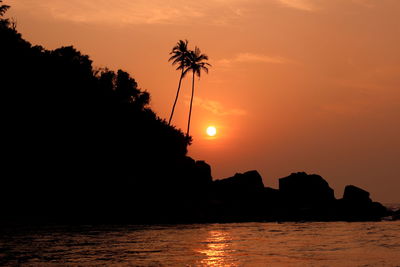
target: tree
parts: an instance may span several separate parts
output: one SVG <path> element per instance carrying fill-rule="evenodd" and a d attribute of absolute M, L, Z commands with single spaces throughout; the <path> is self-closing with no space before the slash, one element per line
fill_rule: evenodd
<path fill-rule="evenodd" d="M 0 17 L 3 17 L 6 12 L 10 7 L 11 6 L 6 5 L 2 5 L 1 3 L 4 1 L 0 0 L 0 13 Z M 0 26 L 4 27 L 8 27 L 9 23 L 9 20 L 8 19 L 4 19 L 0 18 Z"/>
<path fill-rule="evenodd" d="M 212 65 L 208 64 L 210 63 L 204 62 L 208 60 L 208 56 L 204 54 L 201 54 L 200 48 L 196 47 L 194 51 L 190 51 L 188 57 L 188 64 L 187 71 L 192 71 L 192 92 L 191 97 L 189 114 L 187 130 L 186 136 L 189 137 L 190 126 L 192 109 L 193 100 L 194 96 L 195 82 L 195 75 L 197 75 L 200 79 L 201 73 L 202 69 L 203 70 L 207 73 L 208 73 L 208 67 Z"/>
<path fill-rule="evenodd" d="M 5 13 L 10 7 L 11 6 L 5 5 L 0 5 L 0 16 L 3 16 Z M 0 4 L 4 1 L 0 0 Z"/>
<path fill-rule="evenodd" d="M 181 70 L 181 74 L 180 77 L 176 96 L 171 113 L 169 120 L 168 125 L 170 125 L 174 112 L 175 108 L 179 95 L 182 80 L 186 74 L 187 73 L 188 59 L 189 52 L 187 47 L 188 45 L 188 41 L 179 40 L 177 44 L 173 47 L 171 52 L 170 53 L 171 56 L 168 61 L 172 61 L 172 65 L 174 65 L 178 64 L 178 66 L 176 70 Z"/>

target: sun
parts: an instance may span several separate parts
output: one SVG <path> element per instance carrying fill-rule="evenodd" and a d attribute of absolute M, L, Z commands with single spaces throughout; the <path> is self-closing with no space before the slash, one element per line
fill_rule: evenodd
<path fill-rule="evenodd" d="M 216 127 L 212 126 L 209 126 L 206 131 L 207 135 L 211 137 L 215 136 L 217 132 Z"/>

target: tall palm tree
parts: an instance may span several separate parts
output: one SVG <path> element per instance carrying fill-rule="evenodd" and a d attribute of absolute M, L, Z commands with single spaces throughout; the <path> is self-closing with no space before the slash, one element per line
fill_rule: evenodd
<path fill-rule="evenodd" d="M 208 61 L 208 56 L 204 54 L 201 54 L 201 53 L 200 49 L 196 46 L 194 51 L 190 51 L 188 57 L 188 64 L 186 72 L 187 71 L 192 71 L 192 91 L 190 104 L 190 108 L 188 122 L 187 131 L 186 136 L 189 137 L 190 126 L 192 109 L 193 100 L 194 96 L 195 82 L 195 75 L 197 75 L 200 79 L 201 73 L 202 69 L 203 70 L 207 73 L 208 73 L 208 67 L 212 66 L 208 63 L 204 61 Z"/>
<path fill-rule="evenodd" d="M 186 74 L 187 70 L 188 60 L 189 51 L 188 50 L 188 41 L 186 40 L 179 40 L 177 44 L 173 47 L 171 52 L 170 53 L 171 56 L 168 61 L 172 61 L 172 65 L 176 65 L 177 64 L 178 66 L 176 70 L 181 70 L 181 74 L 180 77 L 176 96 L 171 113 L 169 120 L 168 125 L 170 125 L 178 98 L 180 90 L 182 80 Z"/>

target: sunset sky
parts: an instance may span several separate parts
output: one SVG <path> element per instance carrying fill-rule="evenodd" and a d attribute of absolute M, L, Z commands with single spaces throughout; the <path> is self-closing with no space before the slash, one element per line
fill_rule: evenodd
<path fill-rule="evenodd" d="M 260 172 L 266 186 L 278 187 L 277 179 L 298 171 L 321 174 L 335 190 L 337 197 L 341 197 L 345 185 L 353 184 L 369 191 L 373 199 L 387 203 L 400 201 L 400 0 L 392 0 L 135 0 L 4 0 L 12 7 L 6 15 L 17 20 L 17 28 L 29 42 L 53 49 L 70 44 L 91 57 L 95 66 L 126 70 L 135 78 L 141 88 L 151 92 L 151 106 L 161 118 L 169 118 L 178 83 L 179 73 L 168 61 L 170 49 L 181 39 L 188 39 L 190 48 L 196 45 L 209 56 L 212 67 L 209 74 L 204 74 L 197 80 L 191 132 L 195 143 L 189 148 L 189 156 L 206 161 L 211 165 L 214 179 L 230 177 L 235 173 L 255 169 Z M 190 75 L 184 82 L 172 123 L 186 132 L 191 84 Z M 216 137 L 207 137 L 206 130 L 211 124 L 217 128 Z"/>

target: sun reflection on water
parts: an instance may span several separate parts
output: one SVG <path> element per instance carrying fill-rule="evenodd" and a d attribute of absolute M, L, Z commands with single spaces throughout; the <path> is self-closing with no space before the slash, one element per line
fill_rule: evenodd
<path fill-rule="evenodd" d="M 208 238 L 203 242 L 206 244 L 206 248 L 198 251 L 206 257 L 201 261 L 201 265 L 210 266 L 238 266 L 230 261 L 230 256 L 231 252 L 232 254 L 232 249 L 230 248 L 231 244 L 231 238 L 228 232 L 222 231 L 210 231 Z"/>

